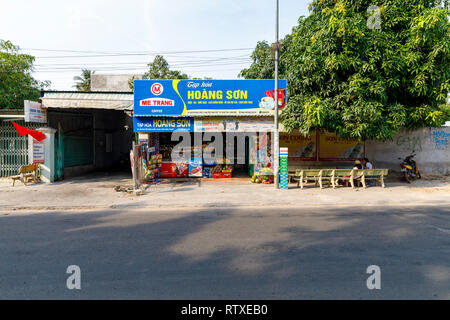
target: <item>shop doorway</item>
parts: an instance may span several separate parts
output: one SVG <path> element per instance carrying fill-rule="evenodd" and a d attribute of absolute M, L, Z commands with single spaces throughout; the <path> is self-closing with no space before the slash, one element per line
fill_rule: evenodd
<path fill-rule="evenodd" d="M 200 132 L 187 132 L 183 133 L 183 138 L 176 136 L 169 132 L 155 133 L 138 133 L 138 144 L 147 146 L 143 148 L 154 155 L 160 155 L 161 159 L 161 163 L 159 166 L 159 177 L 164 178 L 198 177 L 209 178 L 247 178 L 252 176 L 256 166 L 255 160 L 260 148 L 257 142 L 258 133 L 242 133 L 231 134 L 223 132 L 215 132 L 207 134 Z M 190 148 L 190 159 L 184 158 L 182 161 L 173 159 L 173 153 L 176 147 L 179 148 L 182 142 L 184 143 L 183 147 L 185 151 Z M 271 158 L 269 145 L 264 151 L 269 153 L 266 158 Z M 265 141 L 270 143 L 269 134 L 266 134 Z"/>

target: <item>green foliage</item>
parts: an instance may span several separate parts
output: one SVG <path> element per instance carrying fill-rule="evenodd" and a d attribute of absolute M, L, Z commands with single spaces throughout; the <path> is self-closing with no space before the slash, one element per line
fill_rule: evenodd
<path fill-rule="evenodd" d="M 0 40 L 0 109 L 22 109 L 24 106 L 24 100 L 30 100 L 37 101 L 40 97 L 40 91 L 50 85 L 49 81 L 42 82 L 35 80 L 31 75 L 34 58 L 33 56 L 18 53 L 20 48 L 14 45 L 9 41 Z"/>
<path fill-rule="evenodd" d="M 86 92 L 91 91 L 91 76 L 96 72 L 91 70 L 86 69 L 82 69 L 82 71 L 81 76 L 76 76 L 72 79 L 77 82 L 76 83 L 73 87 L 75 87 L 78 91 L 82 91 Z"/>
<path fill-rule="evenodd" d="M 261 41 L 257 43 L 256 47 L 251 56 L 253 60 L 252 65 L 247 69 L 242 69 L 238 76 L 247 79 L 274 79 L 274 52 L 271 46 L 265 41 Z M 280 41 L 280 53 L 282 56 L 290 39 L 290 34 L 284 40 Z M 283 59 L 279 59 L 279 73 L 282 74 L 285 72 L 285 64 Z"/>
<path fill-rule="evenodd" d="M 148 64 L 149 70 L 143 75 L 142 79 L 157 79 L 162 80 L 169 79 L 167 80 L 174 79 L 178 79 L 182 80 L 184 79 L 188 79 L 188 76 L 180 71 L 176 70 L 170 70 L 168 62 L 164 58 L 163 56 L 157 55 L 153 61 Z M 134 80 L 138 79 L 134 75 L 128 82 L 130 89 L 134 89 Z"/>
<path fill-rule="evenodd" d="M 374 139 L 388 140 L 403 127 L 416 128 L 441 125 L 445 120 L 447 110 L 445 104 L 450 87 L 450 39 L 447 1 L 439 6 L 437 1 L 411 0 L 381 0 L 376 2 L 377 10 L 370 8 L 371 2 L 364 0 L 313 0 L 310 6 L 310 14 L 307 18 L 301 17 L 298 24 L 284 40 L 280 57 L 282 68 L 280 76 L 288 80 L 288 103 L 282 114 L 283 125 L 289 130 L 299 129 L 305 136 L 318 127 L 337 133 L 343 138 Z M 248 78 L 272 78 L 273 60 L 269 61 L 270 47 L 259 42 L 252 56 L 255 61 L 250 68 L 242 71 L 241 76 Z M 381 28 L 373 28 L 374 13 L 379 13 Z"/>
<path fill-rule="evenodd" d="M 446 104 L 448 105 L 445 105 L 441 106 L 441 110 L 444 114 L 445 115 L 444 117 L 445 121 L 450 121 L 450 105 Z"/>

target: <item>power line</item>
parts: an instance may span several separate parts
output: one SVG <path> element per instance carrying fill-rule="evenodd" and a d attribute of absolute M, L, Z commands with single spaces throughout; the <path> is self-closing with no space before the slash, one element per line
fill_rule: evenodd
<path fill-rule="evenodd" d="M 238 71 L 252 62 L 249 52 L 244 54 L 231 56 L 221 56 L 220 53 L 255 50 L 252 48 L 238 48 L 224 49 L 202 50 L 176 51 L 165 51 L 157 52 L 155 51 L 117 52 L 74 50 L 46 49 L 38 48 L 26 48 L 22 50 L 49 52 L 73 53 L 78 55 L 63 55 L 36 57 L 36 59 L 94 58 L 103 58 L 102 61 L 89 63 L 76 61 L 70 62 L 53 63 L 49 61 L 34 65 L 32 73 L 54 73 L 57 78 L 59 74 L 79 72 L 82 69 L 89 69 L 102 72 L 112 72 L 116 71 L 140 73 L 147 71 L 149 62 L 131 61 L 126 62 L 122 61 L 121 57 L 145 56 L 149 57 L 159 55 L 163 55 L 173 62 L 168 64 L 170 68 L 181 69 L 182 72 L 195 73 L 230 71 Z M 13 73 L 18 71 L 12 69 L 1 71 L 1 73 Z M 110 62 L 104 62 L 106 57 L 111 57 Z M 210 53 L 210 55 L 197 55 L 201 53 Z M 232 68 L 219 68 L 224 66 L 229 66 Z M 115 59 L 120 59 L 116 63 Z"/>
<path fill-rule="evenodd" d="M 103 53 L 99 54 L 79 55 L 68 55 L 52 56 L 48 56 L 34 57 L 37 59 L 45 59 L 68 58 L 81 58 L 104 57 L 128 56 L 138 56 L 161 55 L 171 55 L 189 53 L 225 52 L 235 51 L 239 51 L 254 50 L 254 48 L 236 48 L 234 49 L 226 49 L 204 50 L 178 51 L 169 51 L 153 52 L 149 51 L 145 52 L 119 53 Z"/>
<path fill-rule="evenodd" d="M 107 62 L 101 63 L 103 62 L 91 63 L 80 62 L 74 63 L 60 63 L 38 64 L 34 64 L 35 67 L 61 66 L 84 66 L 91 65 L 89 66 L 108 65 L 147 65 L 150 63 L 147 61 L 145 62 Z M 243 56 L 227 57 L 213 58 L 194 60 L 179 60 L 172 62 L 174 63 L 169 63 L 170 66 L 174 66 L 181 63 L 181 64 L 188 63 L 186 64 L 196 63 L 200 63 L 220 61 L 226 60 L 231 61 L 247 61 L 252 59 L 246 55 L 241 55 Z"/>
<path fill-rule="evenodd" d="M 239 48 L 217 49 L 200 50 L 180 51 L 160 51 L 162 52 L 154 51 L 109 51 L 111 52 L 103 51 L 94 51 L 78 50 L 56 49 L 29 48 L 20 48 L 23 50 L 41 51 L 58 52 L 81 53 L 87 53 L 110 54 L 148 54 L 171 53 L 186 53 L 209 52 L 216 52 L 229 51 L 248 50 L 252 50 L 255 48 Z"/>
<path fill-rule="evenodd" d="M 112 65 L 92 66 L 88 65 L 80 66 L 49 66 L 35 67 L 34 69 L 35 71 L 56 70 L 78 70 L 85 69 L 97 71 L 111 69 L 144 69 L 148 70 L 150 68 L 145 64 L 134 64 L 136 65 L 130 64 L 132 65 Z M 214 63 L 195 63 L 174 65 L 170 67 L 178 69 L 182 68 L 199 67 L 205 66 L 228 65 L 245 65 L 251 63 L 248 61 L 228 61 L 230 62 Z"/>
<path fill-rule="evenodd" d="M 88 69 L 100 71 L 119 70 L 135 70 L 148 69 L 148 62 L 108 62 L 86 63 L 78 62 L 76 63 L 58 63 L 38 64 L 34 65 L 34 71 L 41 72 L 57 70 L 77 71 L 80 69 Z M 170 68 L 185 68 L 210 66 L 233 65 L 239 65 L 248 64 L 253 60 L 246 55 L 237 55 L 239 56 L 223 57 L 217 57 L 205 59 L 189 60 L 178 60 L 168 64 Z"/>
<path fill-rule="evenodd" d="M 248 65 L 248 62 L 235 62 L 233 63 L 225 63 L 207 64 L 185 65 L 175 66 L 178 68 L 188 69 L 193 68 L 205 67 L 224 66 L 229 66 L 233 65 L 240 66 Z M 120 66 L 114 67 L 115 66 L 111 67 L 91 68 L 97 71 L 115 71 L 122 70 L 120 71 L 133 70 L 142 70 L 147 71 L 148 67 L 144 66 L 140 67 L 128 67 Z M 52 68 L 37 68 L 33 71 L 38 72 L 47 72 L 58 71 L 62 72 L 69 71 L 78 71 L 81 69 L 78 67 L 54 67 Z"/>

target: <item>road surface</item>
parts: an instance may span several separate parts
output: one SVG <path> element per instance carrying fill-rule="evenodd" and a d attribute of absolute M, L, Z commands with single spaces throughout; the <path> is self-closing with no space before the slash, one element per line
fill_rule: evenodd
<path fill-rule="evenodd" d="M 430 205 L 414 205 L 410 206 L 367 206 L 267 207 L 263 208 L 243 207 L 204 207 L 169 210 L 160 209 L 152 210 L 139 208 L 60 211 L 0 211 L 0 299 L 252 299 L 450 299 L 450 209 L 448 204 Z M 380 266 L 381 289 L 368 290 L 366 269 L 371 265 Z M 66 283 L 69 276 L 66 272 L 69 265 L 79 265 L 81 289 L 68 289 Z"/>

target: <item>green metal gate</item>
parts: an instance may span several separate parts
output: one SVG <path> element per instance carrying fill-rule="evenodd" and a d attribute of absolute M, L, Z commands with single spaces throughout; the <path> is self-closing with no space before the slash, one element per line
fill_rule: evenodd
<path fill-rule="evenodd" d="M 58 124 L 58 131 L 56 135 L 55 136 L 55 180 L 61 180 L 63 179 L 64 171 L 64 138 L 62 129 L 60 124 Z"/>
<path fill-rule="evenodd" d="M 17 174 L 20 166 L 28 164 L 28 135 L 20 137 L 11 122 L 12 121 L 0 121 L 0 177 L 5 177 Z M 15 120 L 16 123 L 22 126 L 32 129 L 36 129 L 43 126 L 45 124 L 37 123 L 26 123 L 22 120 Z"/>
<path fill-rule="evenodd" d="M 64 136 L 64 167 L 76 166 L 92 164 L 94 163 L 93 150 L 93 141 L 92 137 L 66 136 Z"/>

